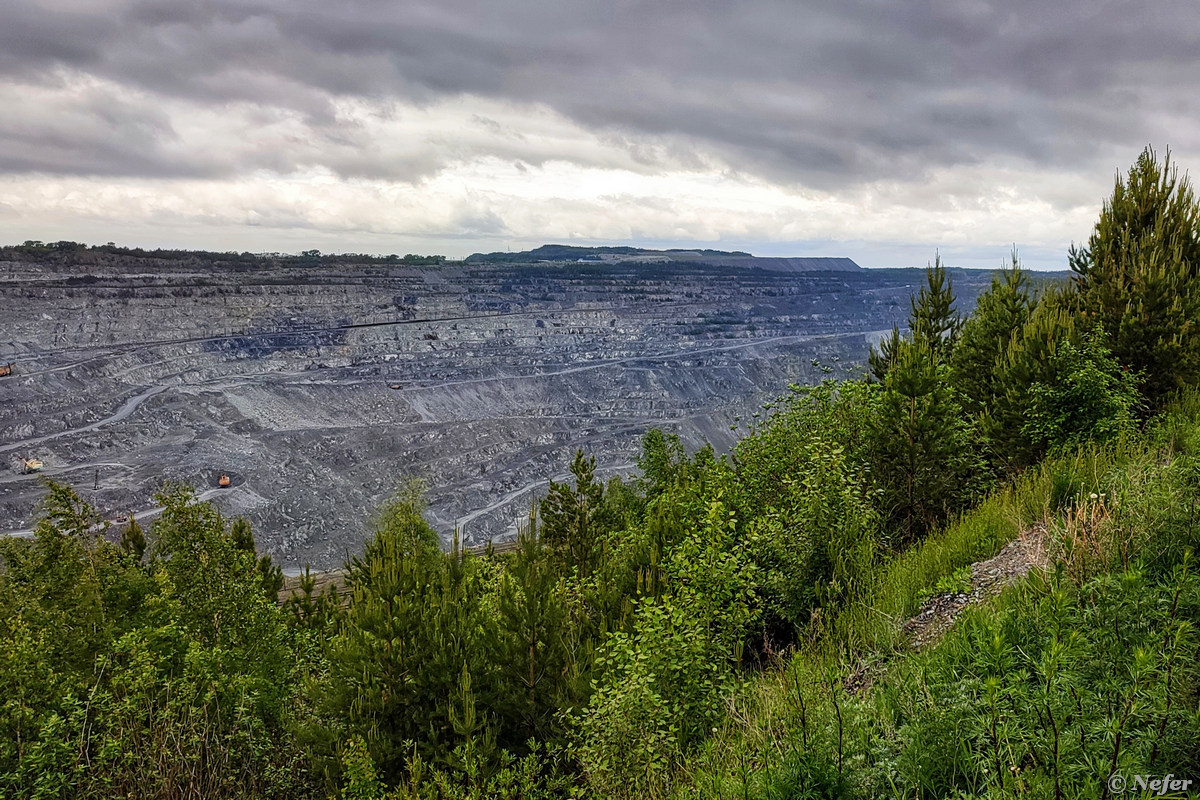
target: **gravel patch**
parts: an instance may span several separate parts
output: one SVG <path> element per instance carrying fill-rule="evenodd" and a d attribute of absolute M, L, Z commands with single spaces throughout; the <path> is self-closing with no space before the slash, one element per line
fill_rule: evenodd
<path fill-rule="evenodd" d="M 963 610 L 997 594 L 1005 587 L 1025 577 L 1033 568 L 1043 569 L 1049 566 L 1046 525 L 1040 523 L 1025 531 L 992 558 L 971 565 L 970 591 L 943 593 L 930 598 L 914 616 L 900 626 L 914 649 L 922 649 L 936 643 L 954 623 Z"/>

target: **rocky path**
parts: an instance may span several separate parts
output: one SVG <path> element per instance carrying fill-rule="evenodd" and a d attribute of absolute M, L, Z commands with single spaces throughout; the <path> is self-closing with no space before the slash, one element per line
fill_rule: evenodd
<path fill-rule="evenodd" d="M 1048 551 L 1048 532 L 1044 523 L 1038 523 L 1023 532 L 992 558 L 972 564 L 968 592 L 946 592 L 933 596 L 910 618 L 901 624 L 900 628 L 912 649 L 919 650 L 935 645 L 966 609 L 1000 593 L 1005 587 L 1025 577 L 1032 569 L 1044 569 L 1050 566 Z M 871 687 L 880 669 L 879 665 L 860 660 L 849 672 L 843 682 L 845 690 L 851 694 L 861 694 Z"/>
<path fill-rule="evenodd" d="M 973 564 L 971 568 L 970 591 L 943 593 L 930 598 L 915 615 L 900 626 L 915 650 L 935 644 L 966 608 L 998 594 L 1005 587 L 1024 577 L 1032 570 L 1049 566 L 1046 525 L 1040 523 L 1028 529 L 1007 545 L 993 558 Z"/>

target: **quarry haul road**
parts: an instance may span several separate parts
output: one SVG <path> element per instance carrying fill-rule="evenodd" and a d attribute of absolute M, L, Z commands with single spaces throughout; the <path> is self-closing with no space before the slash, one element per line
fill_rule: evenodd
<path fill-rule="evenodd" d="M 0 484 L 13 483 L 26 480 L 35 479 L 39 476 L 52 476 L 101 468 L 111 468 L 128 469 L 129 465 L 120 462 L 106 461 L 97 461 L 57 466 L 48 466 L 36 473 L 26 474 L 20 474 L 0 476 Z"/>
<path fill-rule="evenodd" d="M 839 338 L 848 334 L 806 335 L 777 336 L 728 345 L 670 351 L 663 353 L 632 356 L 564 367 L 560 369 L 515 376 L 493 376 L 403 387 L 405 392 L 428 390 L 461 385 L 500 382 L 507 380 L 550 377 L 620 366 L 631 363 L 660 361 L 666 359 L 695 357 L 714 353 L 727 352 L 785 342 L 813 341 L 828 338 Z M 9 452 L 73 434 L 86 433 L 126 419 L 145 401 L 171 388 L 171 385 L 158 384 L 129 399 L 112 415 L 87 425 L 0 446 L 0 453 Z M 252 383 L 256 375 L 247 375 L 230 385 Z M 373 381 L 349 381 L 355 383 L 364 383 Z M 345 327 L 363 327 L 363 325 L 354 325 Z"/>
<path fill-rule="evenodd" d="M 11 451 L 70 435 L 89 432 L 122 421 L 132 415 L 142 403 L 172 388 L 184 388 L 188 387 L 222 389 L 254 383 L 256 378 L 271 376 L 296 376 L 304 373 L 298 372 L 292 373 L 258 373 L 244 376 L 237 380 L 224 380 L 174 386 L 167 384 L 160 384 L 150 387 L 139 394 L 127 399 L 114 414 L 87 425 L 3 445 L 0 445 L 0 453 Z"/>
<path fill-rule="evenodd" d="M 165 391 L 171 387 L 164 385 L 157 385 L 145 390 L 141 393 L 127 400 L 113 415 L 81 427 L 67 430 L 30 439 L 0 446 L 0 452 L 7 452 L 41 443 L 47 441 L 69 435 L 89 432 L 123 420 L 130 416 L 142 403 L 152 397 Z"/>
<path fill-rule="evenodd" d="M 222 494 L 229 495 L 237 492 L 238 487 L 224 489 L 220 488 L 209 489 L 196 495 L 195 500 L 202 502 Z M 34 538 L 34 529 L 21 529 L 17 530 L 0 532 L 0 538 Z M 161 506 L 157 506 L 132 513 L 132 518 L 139 521 L 158 514 L 165 509 Z M 101 528 L 97 526 L 91 530 L 97 533 Z"/>
<path fill-rule="evenodd" d="M 728 345 L 719 345 L 651 354 L 631 356 L 563 367 L 558 369 L 515 375 L 500 375 L 456 380 L 427 384 L 415 384 L 403 387 L 402 391 L 410 392 L 473 384 L 490 383 L 518 379 L 522 380 L 566 375 L 638 362 L 660 362 L 664 360 L 705 356 L 710 354 L 727 352 L 786 342 L 803 342 L 873 335 L 886 332 L 867 331 L 846 333 L 791 335 L 769 337 Z"/>
<path fill-rule="evenodd" d="M 531 482 L 507 493 L 492 503 L 456 519 L 455 525 L 461 536 L 465 531 L 468 524 L 483 515 L 503 507 L 522 496 L 539 488 L 548 486 L 551 481 L 559 482 L 571 479 L 571 473 L 567 472 L 550 478 Z M 605 468 L 607 472 L 618 472 L 637 466 L 632 461 Z"/>

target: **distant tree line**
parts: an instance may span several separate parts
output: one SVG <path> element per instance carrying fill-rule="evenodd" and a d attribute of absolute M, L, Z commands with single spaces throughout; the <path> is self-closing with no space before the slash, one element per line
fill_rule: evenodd
<path fill-rule="evenodd" d="M 296 254 L 277 253 L 223 252 L 196 250 L 128 248 L 109 243 L 102 245 L 90 245 L 71 241 L 47 242 L 28 240 L 19 245 L 0 247 L 0 252 L 9 257 L 17 256 L 64 260 L 89 254 L 141 259 L 186 260 L 240 264 L 396 264 L 411 266 L 435 266 L 447 263 L 447 257 L 440 255 L 395 254 L 379 255 L 352 253 L 331 254 L 312 249 Z"/>

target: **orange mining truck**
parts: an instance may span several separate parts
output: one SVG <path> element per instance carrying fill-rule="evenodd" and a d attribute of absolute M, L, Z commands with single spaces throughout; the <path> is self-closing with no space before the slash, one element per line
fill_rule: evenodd
<path fill-rule="evenodd" d="M 231 485 L 231 481 L 230 477 L 226 474 L 221 474 L 218 480 L 218 486 L 221 488 L 229 488 Z"/>
<path fill-rule="evenodd" d="M 11 375 L 13 371 L 15 364 L 14 362 L 10 362 L 6 364 L 0 364 L 0 377 L 6 377 Z"/>

